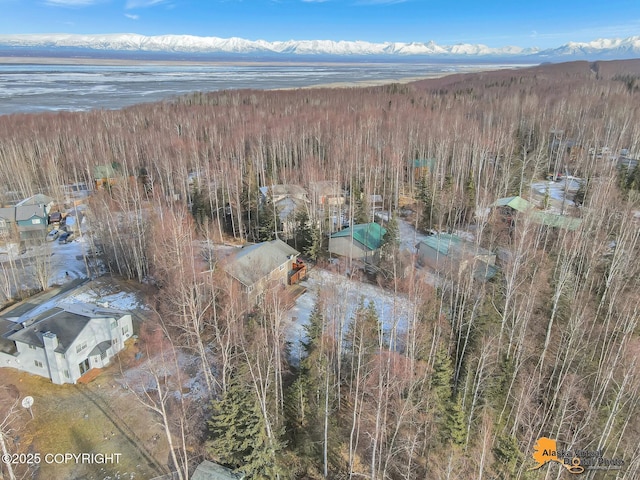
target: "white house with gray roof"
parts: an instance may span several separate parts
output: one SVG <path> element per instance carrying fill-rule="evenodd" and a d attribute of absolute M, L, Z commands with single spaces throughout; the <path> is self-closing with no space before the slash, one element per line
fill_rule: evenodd
<path fill-rule="evenodd" d="M 54 384 L 76 383 L 79 378 L 91 369 L 105 367 L 118 352 L 124 348 L 125 341 L 133 335 L 132 315 L 121 311 L 84 304 L 72 304 L 64 307 L 52 307 L 40 312 L 34 312 L 34 316 L 22 315 L 19 322 L 11 321 L 7 317 L 0 319 L 0 366 L 14 368 L 51 379 Z"/>

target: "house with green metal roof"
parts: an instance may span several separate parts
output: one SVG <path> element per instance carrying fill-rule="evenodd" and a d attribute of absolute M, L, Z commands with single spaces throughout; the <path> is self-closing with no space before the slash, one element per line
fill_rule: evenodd
<path fill-rule="evenodd" d="M 533 204 L 520 196 L 514 196 L 497 199 L 489 208 L 508 208 L 521 213 L 527 213 L 535 223 L 546 226 L 574 231 L 581 225 L 581 218 L 572 217 L 539 210 L 535 208 Z"/>
<path fill-rule="evenodd" d="M 471 275 L 478 280 L 487 280 L 495 276 L 497 270 L 495 266 L 496 254 L 479 246 L 472 242 L 455 235 L 442 233 L 427 237 L 417 245 L 417 255 L 419 263 L 445 275 L 453 275 L 457 277 L 461 275 Z"/>
<path fill-rule="evenodd" d="M 517 211 L 521 212 L 525 212 L 534 206 L 531 203 L 525 199 L 519 196 L 512 196 L 498 199 L 491 207 L 509 207 Z"/>
<path fill-rule="evenodd" d="M 351 259 L 360 259 L 368 263 L 377 263 L 379 260 L 379 250 L 383 243 L 383 238 L 387 230 L 377 223 L 372 223 L 353 225 L 353 226 L 332 234 L 329 240 L 329 252 L 334 255 L 347 257 Z"/>

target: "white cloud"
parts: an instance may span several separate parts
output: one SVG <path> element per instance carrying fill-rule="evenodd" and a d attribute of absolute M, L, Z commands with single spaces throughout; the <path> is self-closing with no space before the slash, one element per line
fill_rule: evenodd
<path fill-rule="evenodd" d="M 139 19 L 139 15 L 131 14 L 126 14 L 125 12 L 124 16 L 128 18 L 133 20 L 137 20 Z"/>
<path fill-rule="evenodd" d="M 127 0 L 125 7 L 126 9 L 130 9 L 150 7 L 162 4 L 167 3 L 168 0 Z"/>

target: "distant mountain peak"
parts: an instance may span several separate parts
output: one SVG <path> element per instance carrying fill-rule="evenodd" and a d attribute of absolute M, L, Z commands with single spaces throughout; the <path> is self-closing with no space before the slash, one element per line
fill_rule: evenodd
<path fill-rule="evenodd" d="M 590 42 L 571 42 L 554 49 L 523 48 L 515 46 L 495 48 L 480 44 L 459 43 L 452 45 L 440 45 L 432 40 L 425 42 L 395 42 L 375 43 L 362 41 L 308 40 L 269 41 L 238 38 L 201 37 L 190 35 L 170 35 L 148 36 L 131 33 L 109 34 L 32 34 L 0 35 L 0 48 L 72 48 L 98 51 L 149 52 L 167 52 L 191 54 L 228 53 L 248 55 L 257 54 L 268 54 L 349 56 L 413 56 L 447 58 L 528 58 L 532 60 L 556 58 L 564 60 L 575 58 L 595 60 L 603 59 L 640 57 L 640 36 L 609 39 L 597 39 Z"/>

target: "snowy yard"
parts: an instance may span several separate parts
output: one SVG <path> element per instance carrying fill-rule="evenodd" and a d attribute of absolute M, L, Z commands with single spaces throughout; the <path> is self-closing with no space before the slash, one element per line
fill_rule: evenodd
<path fill-rule="evenodd" d="M 327 301 L 325 312 L 328 321 L 341 326 L 346 329 L 361 299 L 365 306 L 373 302 L 384 330 L 387 335 L 395 328 L 398 332 L 404 331 L 410 318 L 415 314 L 415 306 L 405 295 L 396 295 L 377 286 L 355 280 L 351 280 L 345 276 L 316 268 L 311 270 L 307 279 L 301 284 L 307 287 L 307 291 L 297 299 L 295 306 L 288 312 L 287 319 L 289 323 L 287 331 L 287 339 L 291 344 L 292 348 L 291 352 L 294 359 L 299 358 L 301 351 L 301 341 L 305 339 L 304 325 L 307 325 L 318 296 L 322 295 Z"/>
<path fill-rule="evenodd" d="M 547 194 L 549 198 L 549 210 L 555 213 L 561 214 L 563 207 L 576 205 L 573 200 L 576 193 L 580 187 L 582 179 L 569 176 L 557 182 L 551 181 L 545 181 L 535 182 L 531 184 L 531 193 L 532 199 L 536 200 L 542 204 Z"/>

